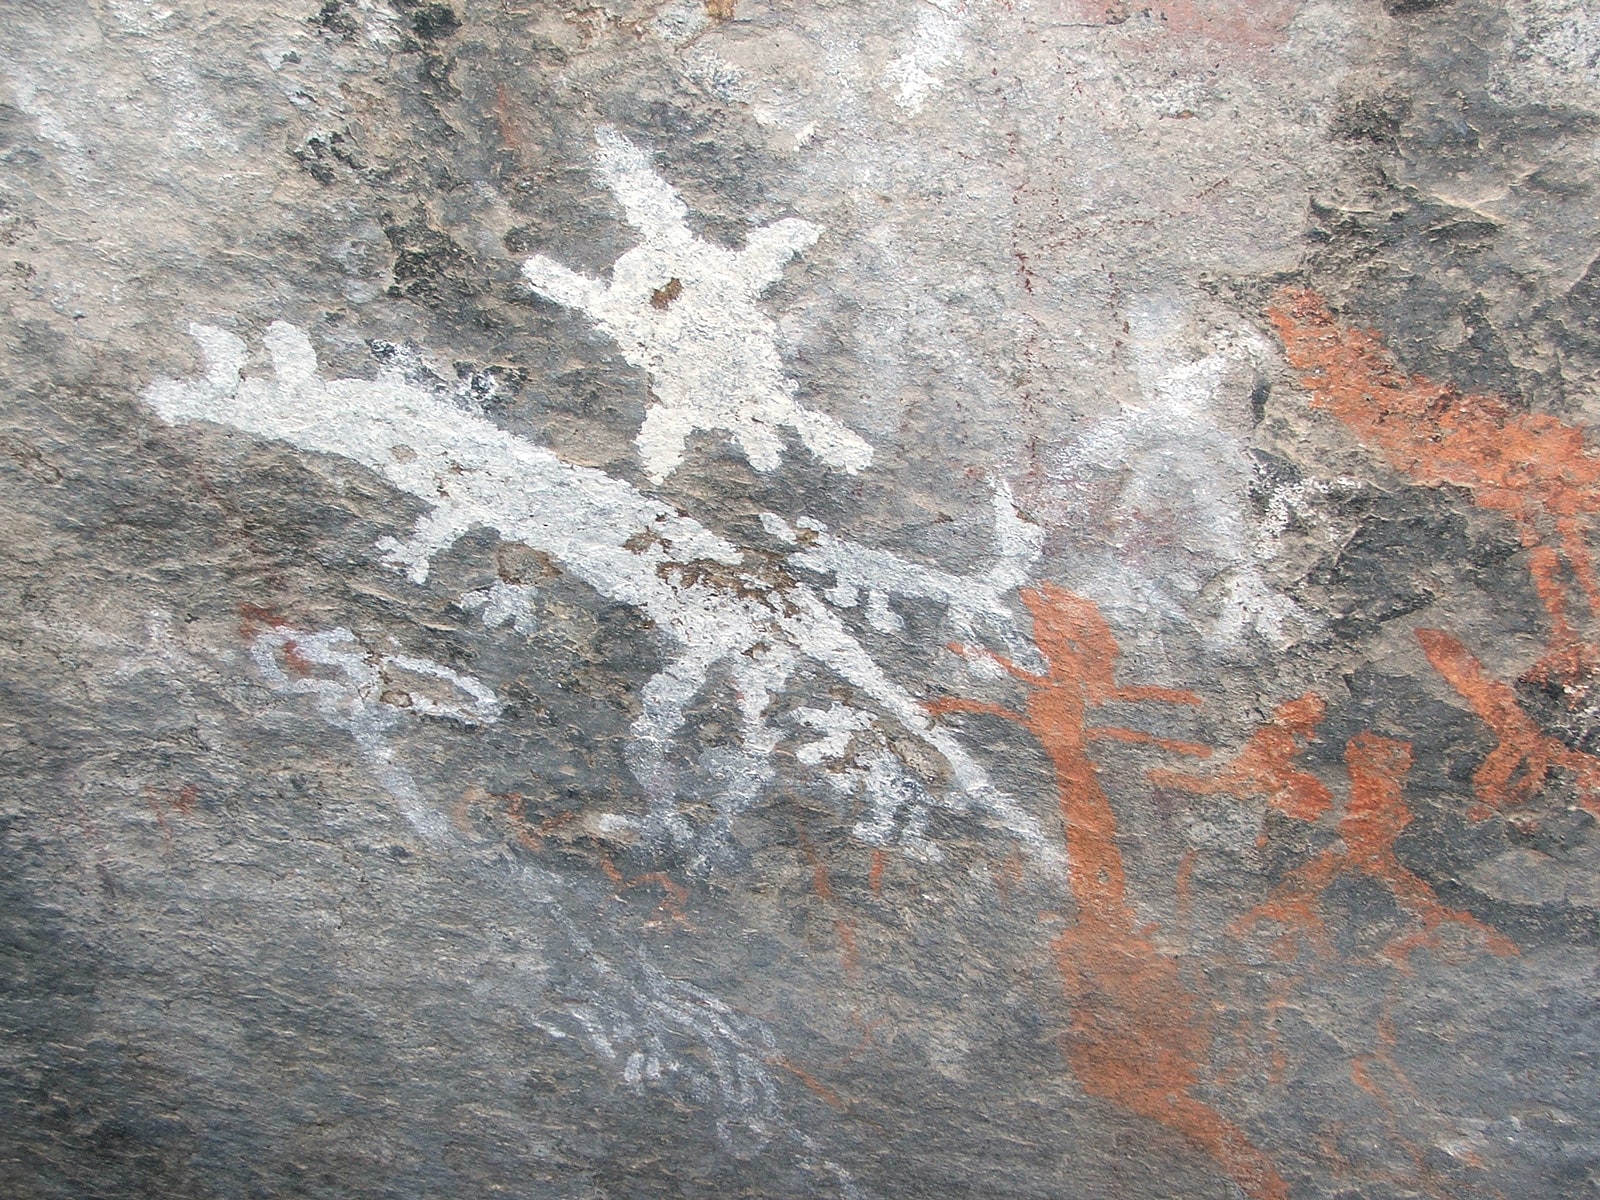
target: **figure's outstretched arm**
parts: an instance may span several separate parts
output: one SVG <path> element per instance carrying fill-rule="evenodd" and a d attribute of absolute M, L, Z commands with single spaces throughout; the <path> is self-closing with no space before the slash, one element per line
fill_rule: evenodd
<path fill-rule="evenodd" d="M 994 703 L 957 696 L 946 696 L 922 702 L 922 706 L 930 715 L 939 716 L 957 712 L 974 713 L 995 716 L 1020 725 L 1026 721 L 1021 714 Z"/>
<path fill-rule="evenodd" d="M 598 281 L 578 273 L 542 255 L 536 255 L 523 262 L 522 274 L 534 291 L 545 298 L 569 308 L 574 308 L 593 314 L 606 294 L 607 288 Z"/>
<path fill-rule="evenodd" d="M 788 261 L 801 251 L 815 244 L 820 234 L 818 227 L 798 218 L 787 218 L 754 230 L 747 236 L 745 249 L 738 256 L 740 273 L 748 289 L 754 293 L 764 290 L 778 279 Z"/>
<path fill-rule="evenodd" d="M 1148 686 L 1118 686 L 1111 687 L 1105 694 L 1105 699 L 1123 701 L 1150 701 L 1188 705 L 1198 707 L 1204 703 L 1198 695 L 1191 691 Z"/>
<path fill-rule="evenodd" d="M 1089 727 L 1084 730 L 1087 740 L 1116 741 L 1133 744 L 1151 744 L 1167 751 L 1202 758 L 1209 758 L 1212 752 L 1210 747 L 1197 743 L 1165 738 L 1147 732 L 1119 727 Z"/>
<path fill-rule="evenodd" d="M 1009 675 L 1032 686 L 1042 686 L 1050 681 L 1050 675 L 1030 671 L 1020 666 L 1007 656 L 995 652 L 985 647 L 976 647 L 955 643 L 948 643 L 946 648 L 969 659 L 987 660 L 998 666 Z"/>
<path fill-rule="evenodd" d="M 691 235 L 687 226 L 687 208 L 675 190 L 654 172 L 647 154 L 610 126 L 602 126 L 596 132 L 599 173 L 622 207 L 627 221 L 650 240 L 687 240 Z"/>

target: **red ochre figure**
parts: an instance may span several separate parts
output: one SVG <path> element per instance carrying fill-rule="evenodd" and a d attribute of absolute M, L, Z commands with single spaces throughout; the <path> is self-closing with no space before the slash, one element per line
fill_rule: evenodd
<path fill-rule="evenodd" d="M 1338 825 L 1342 845 L 1327 850 L 1289 874 L 1268 899 L 1240 920 L 1234 931 L 1243 932 L 1266 919 L 1304 933 L 1324 956 L 1334 956 L 1320 909 L 1320 899 L 1336 878 L 1349 871 L 1365 875 L 1385 885 L 1400 908 L 1422 924 L 1418 932 L 1393 939 L 1382 953 L 1401 970 L 1409 970 L 1409 957 L 1418 947 L 1439 945 L 1439 929 L 1450 923 L 1481 936 L 1488 951 L 1499 956 L 1517 955 L 1517 947 L 1506 937 L 1469 914 L 1443 905 L 1429 884 L 1406 868 L 1395 855 L 1395 841 L 1413 818 L 1403 798 L 1403 785 L 1413 763 L 1411 744 L 1363 732 L 1347 742 L 1345 760 L 1350 780 L 1350 795 Z"/>
<path fill-rule="evenodd" d="M 1116 818 L 1087 751 L 1096 740 L 1152 743 L 1168 750 L 1205 756 L 1208 748 L 1124 728 L 1088 726 L 1088 709 L 1114 700 L 1199 705 L 1199 698 L 1189 691 L 1117 685 L 1114 672 L 1119 647 L 1095 604 L 1061 588 L 1046 586 L 1021 593 L 1034 619 L 1034 639 L 1048 666 L 1044 674 L 1029 671 L 986 651 L 956 649 L 989 657 L 1029 688 L 1024 714 L 976 700 L 948 698 L 929 705 L 932 712 L 983 712 L 1015 722 L 1038 739 L 1053 763 L 1070 864 L 1070 888 L 1077 907 L 1076 924 L 1055 939 L 1054 948 L 1072 1010 L 1072 1024 L 1063 1049 L 1083 1090 L 1174 1130 L 1205 1152 L 1254 1200 L 1286 1200 L 1288 1188 L 1271 1161 L 1239 1129 L 1196 1095 L 1212 1043 L 1208 1005 L 1182 981 L 1176 959 L 1160 951 L 1150 938 L 1154 926 L 1139 927 L 1127 901 L 1124 867 L 1116 839 Z"/>
<path fill-rule="evenodd" d="M 1494 396 L 1465 394 L 1450 386 L 1405 373 L 1377 335 L 1341 324 L 1314 290 L 1281 291 L 1268 310 L 1290 361 L 1311 393 L 1313 406 L 1333 412 L 1361 442 L 1382 452 L 1393 467 L 1423 486 L 1456 486 L 1470 490 L 1476 505 L 1508 515 L 1528 553 L 1532 581 L 1551 622 L 1549 649 L 1531 677 L 1571 681 L 1600 665 L 1600 656 L 1573 626 L 1567 592 L 1575 585 L 1592 617 L 1600 616 L 1600 585 L 1587 542 L 1589 517 L 1600 511 L 1600 459 L 1588 449 L 1583 430 L 1547 415 L 1518 413 Z"/>
<path fill-rule="evenodd" d="M 1312 774 L 1294 767 L 1294 760 L 1303 752 L 1327 710 L 1322 697 L 1310 692 L 1276 706 L 1269 722 L 1257 729 L 1233 760 L 1212 774 L 1198 775 L 1158 768 L 1148 771 L 1148 778 L 1157 786 L 1170 787 L 1195 795 L 1227 794 L 1242 799 L 1263 799 L 1271 806 L 1293 818 L 1313 822 L 1333 805 L 1329 789 Z"/>
<path fill-rule="evenodd" d="M 1420 629 L 1416 633 L 1430 663 L 1492 731 L 1499 742 L 1474 774 L 1475 793 L 1484 810 L 1473 815 L 1486 817 L 1490 811 L 1529 801 L 1542 789 L 1552 770 L 1561 769 L 1573 774 L 1578 800 L 1591 812 L 1600 816 L 1600 758 L 1575 750 L 1543 732 L 1519 706 L 1514 688 L 1489 676 L 1477 660 L 1455 637 L 1438 630 Z"/>

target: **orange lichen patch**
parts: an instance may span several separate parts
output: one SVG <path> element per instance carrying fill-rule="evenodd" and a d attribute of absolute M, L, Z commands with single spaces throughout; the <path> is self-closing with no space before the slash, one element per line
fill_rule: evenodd
<path fill-rule="evenodd" d="M 1154 687 L 1126 687 L 1115 682 L 1115 661 L 1120 651 L 1108 625 L 1093 602 L 1050 585 L 1021 594 L 1034 620 L 1034 639 L 1048 666 L 1044 674 L 1031 672 L 996 654 L 989 657 L 1029 688 L 1025 713 L 957 697 L 929 705 L 933 712 L 973 711 L 999 715 L 1020 725 L 1038 739 L 1052 761 L 1071 868 L 1069 884 L 1078 909 L 1076 924 L 1057 936 L 1053 946 L 1072 1011 L 1071 1028 L 1063 1042 L 1067 1059 L 1084 1090 L 1176 1131 L 1210 1156 L 1253 1200 L 1284 1200 L 1289 1190 L 1270 1160 L 1234 1125 L 1193 1093 L 1201 1081 L 1212 1038 L 1208 1007 L 1181 979 L 1177 960 L 1159 950 L 1128 904 L 1123 860 L 1116 839 L 1116 817 L 1087 750 L 1092 742 L 1112 735 L 1118 740 L 1174 745 L 1139 731 L 1088 726 L 1088 709 L 1114 700 L 1199 705 L 1194 693 Z"/>
<path fill-rule="evenodd" d="M 1546 415 L 1518 413 L 1496 397 L 1460 393 L 1455 388 L 1404 372 L 1376 334 L 1343 326 L 1313 290 L 1284 290 L 1267 310 L 1291 362 L 1312 394 L 1313 404 L 1337 415 L 1362 442 L 1381 451 L 1395 468 L 1422 485 L 1468 488 L 1478 506 L 1507 514 L 1529 552 L 1533 583 L 1551 622 L 1550 646 L 1534 677 L 1572 679 L 1600 657 L 1594 647 L 1581 639 L 1569 613 L 1569 578 L 1593 617 L 1600 616 L 1600 581 L 1587 545 L 1587 519 L 1600 510 L 1600 457 L 1591 452 L 1582 429 Z"/>
<path fill-rule="evenodd" d="M 1159 768 L 1147 772 L 1152 783 L 1197 795 L 1229 794 L 1243 800 L 1264 799 L 1270 806 L 1298 820 L 1313 821 L 1332 806 L 1331 792 L 1315 776 L 1294 766 L 1294 761 L 1304 750 L 1325 713 L 1325 701 L 1314 693 L 1308 693 L 1277 706 L 1269 722 L 1257 729 L 1233 760 L 1210 775 L 1192 775 Z"/>
<path fill-rule="evenodd" d="M 1386 885 L 1398 906 L 1422 925 L 1418 932 L 1391 940 L 1382 953 L 1398 968 L 1409 971 L 1409 956 L 1422 945 L 1438 946 L 1440 929 L 1451 924 L 1478 935 L 1491 954 L 1506 956 L 1519 954 L 1514 942 L 1470 914 L 1441 904 L 1431 886 L 1406 868 L 1396 856 L 1394 843 L 1413 818 L 1403 798 L 1403 786 L 1412 764 L 1411 744 L 1362 732 L 1347 743 L 1345 760 L 1350 779 L 1350 795 L 1339 824 L 1342 846 L 1329 849 L 1291 873 L 1265 902 L 1235 924 L 1239 932 L 1267 919 L 1309 936 L 1322 954 L 1332 957 L 1320 908 L 1321 897 L 1336 878 L 1350 870 Z"/>
<path fill-rule="evenodd" d="M 1487 811 L 1525 802 L 1537 794 L 1553 769 L 1563 769 L 1573 774 L 1581 804 L 1600 816 L 1600 759 L 1574 749 L 1541 731 L 1519 706 L 1514 688 L 1490 677 L 1459 640 L 1442 631 L 1420 628 L 1416 633 L 1430 663 L 1493 732 L 1499 743 L 1474 774 L 1475 793 L 1484 810 L 1474 815 L 1487 816 Z"/>

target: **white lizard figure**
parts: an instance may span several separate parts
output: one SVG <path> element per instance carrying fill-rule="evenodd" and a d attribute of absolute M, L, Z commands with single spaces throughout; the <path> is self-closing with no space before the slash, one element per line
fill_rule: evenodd
<path fill-rule="evenodd" d="M 472 529 L 484 527 L 547 553 L 567 571 L 609 599 L 638 607 L 667 641 L 670 661 L 646 684 L 632 732 L 630 763 L 650 802 L 644 830 L 690 843 L 695 833 L 677 806 L 667 750 L 683 729 L 686 711 L 716 670 L 728 673 L 740 706 L 746 774 L 776 748 L 779 738 L 764 712 L 802 660 L 809 660 L 850 684 L 882 714 L 942 757 L 953 785 L 942 802 L 962 812 L 985 812 L 1045 860 L 1057 855 L 1032 815 L 995 788 L 982 767 L 949 730 L 934 722 L 908 690 L 889 676 L 810 587 L 764 580 L 748 568 L 740 550 L 704 526 L 622 480 L 563 461 L 547 448 L 523 440 L 387 370 L 375 380 L 324 378 L 304 331 L 277 321 L 264 333 L 274 375 L 242 377 L 248 349 L 238 337 L 214 326 L 190 326 L 208 364 L 202 380 L 161 381 L 144 390 L 143 399 L 168 422 L 206 420 L 363 464 L 429 506 L 408 543 L 385 540 L 390 562 L 422 583 L 434 557 Z"/>
<path fill-rule="evenodd" d="M 649 373 L 654 400 L 635 441 L 647 475 L 659 484 L 682 463 L 687 435 L 696 430 L 726 430 L 754 468 L 765 473 L 779 466 L 784 446 L 779 426 L 793 427 L 803 444 L 828 465 L 853 474 L 872 462 L 871 445 L 829 416 L 804 407 L 796 399 L 797 383 L 785 375 L 775 344 L 776 325 L 754 302 L 780 277 L 786 261 L 818 240 L 818 227 L 791 217 L 752 231 L 738 252 L 696 238 L 687 226 L 687 208 L 674 189 L 654 173 L 645 154 L 612 128 L 597 130 L 599 173 L 643 239 L 614 263 L 609 285 L 576 272 L 540 254 L 524 262 L 523 275 L 538 295 L 587 314 L 620 347 L 627 361 Z"/>

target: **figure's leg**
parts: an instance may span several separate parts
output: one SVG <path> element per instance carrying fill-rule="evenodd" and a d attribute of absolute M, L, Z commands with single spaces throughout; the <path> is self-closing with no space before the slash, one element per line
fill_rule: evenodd
<path fill-rule="evenodd" d="M 645 472 L 658 485 L 682 463 L 686 439 L 695 427 L 691 414 L 668 404 L 654 403 L 649 409 L 635 441 Z"/>

